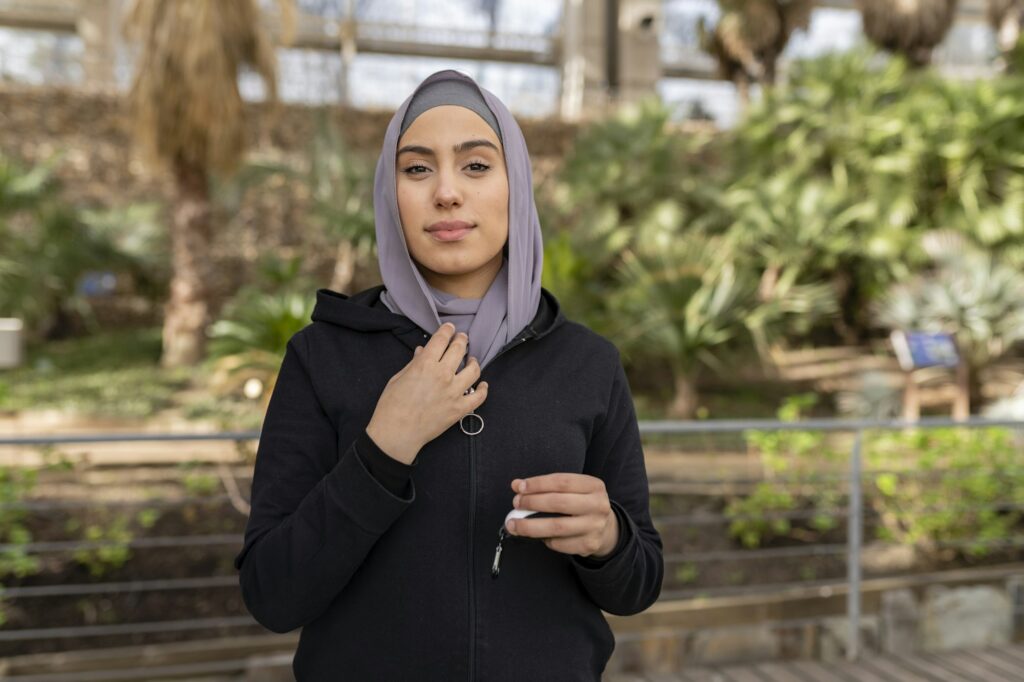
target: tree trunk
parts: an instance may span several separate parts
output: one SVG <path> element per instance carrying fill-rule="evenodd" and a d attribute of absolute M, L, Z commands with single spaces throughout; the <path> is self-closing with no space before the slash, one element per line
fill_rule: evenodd
<path fill-rule="evenodd" d="M 210 283 L 212 272 L 210 256 L 212 226 L 208 179 L 206 168 L 178 159 L 174 166 L 176 194 L 173 210 L 171 238 L 172 250 L 172 275 L 169 300 L 165 307 L 162 366 L 167 367 L 187 366 L 200 361 L 205 353 L 205 332 L 210 320 Z"/>
<path fill-rule="evenodd" d="M 677 369 L 674 373 L 674 398 L 668 410 L 668 418 L 673 419 L 681 419 L 688 420 L 694 418 L 698 405 L 698 395 L 693 372 Z"/>
<path fill-rule="evenodd" d="M 735 82 L 739 104 L 739 111 L 742 116 L 748 111 L 750 102 L 750 82 L 745 74 L 741 74 L 737 78 Z"/>
<path fill-rule="evenodd" d="M 335 263 L 330 286 L 331 290 L 342 293 L 348 293 L 354 278 L 356 262 L 356 252 L 351 242 L 346 239 L 339 239 Z"/>

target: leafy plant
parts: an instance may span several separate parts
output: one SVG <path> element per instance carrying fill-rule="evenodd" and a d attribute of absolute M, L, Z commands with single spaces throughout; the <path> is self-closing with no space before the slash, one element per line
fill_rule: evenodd
<path fill-rule="evenodd" d="M 24 320 L 27 334 L 46 337 L 67 333 L 68 322 L 75 316 L 94 328 L 95 321 L 89 301 L 78 289 L 78 282 L 85 273 L 94 270 L 131 270 L 136 268 L 133 259 L 120 251 L 108 236 L 90 227 L 76 210 L 60 199 L 58 185 L 52 176 L 55 159 L 26 170 L 8 158 L 0 156 L 0 241 L 5 245 L 0 260 L 0 309 L 9 311 Z"/>
<path fill-rule="evenodd" d="M 36 471 L 32 469 L 9 467 L 0 467 L 0 543 L 10 546 L 0 552 L 0 579 L 11 575 L 22 577 L 37 572 L 40 566 L 38 559 L 28 554 L 23 547 L 32 541 L 32 534 L 25 525 L 26 511 L 21 505 L 37 484 L 38 476 Z"/>
<path fill-rule="evenodd" d="M 949 80 L 929 71 L 911 72 L 904 61 L 881 59 L 873 51 L 859 50 L 793 63 L 788 84 L 768 90 L 736 129 L 717 142 L 718 169 L 710 168 L 712 206 L 705 214 L 706 224 L 732 237 L 740 266 L 759 272 L 761 295 L 768 301 L 778 282 L 830 285 L 844 315 L 834 318 L 838 333 L 851 342 L 862 338 L 871 327 L 867 304 L 882 295 L 892 285 L 928 264 L 919 239 L 925 232 L 942 228 L 953 229 L 984 249 L 1001 250 L 1010 264 L 1024 263 L 1024 137 L 1022 133 L 1024 79 L 1013 77 L 965 82 Z"/>
<path fill-rule="evenodd" d="M 984 556 L 1000 543 L 1012 539 L 1023 517 L 1018 506 L 1024 503 L 1024 470 L 1014 432 L 1003 428 L 978 429 L 923 429 L 899 433 L 874 435 L 865 449 L 865 461 L 872 470 L 875 493 L 868 498 L 880 521 L 879 538 L 914 546 L 928 556 L 936 556 L 960 553 L 973 557 Z"/>
<path fill-rule="evenodd" d="M 220 483 L 216 475 L 205 472 L 201 470 L 201 465 L 197 462 L 188 462 L 181 465 L 182 471 L 182 483 L 187 493 L 191 496 L 203 497 L 213 494 L 218 488 Z"/>
<path fill-rule="evenodd" d="M 78 532 L 81 540 L 92 543 L 100 543 L 99 546 L 81 548 L 74 551 L 72 556 L 75 561 L 86 568 L 92 577 L 100 578 L 110 570 L 122 567 L 132 556 L 130 543 L 134 537 L 129 516 L 125 514 L 115 514 L 112 519 L 108 517 L 99 522 L 83 524 L 79 519 L 70 519 L 65 528 L 70 532 Z"/>
<path fill-rule="evenodd" d="M 374 167 L 370 160 L 354 151 L 337 129 L 331 126 L 326 117 L 322 116 L 318 120 L 316 134 L 311 144 L 309 169 L 304 178 L 310 188 L 312 217 L 325 229 L 329 237 L 337 242 L 335 268 L 329 288 L 341 292 L 348 292 L 354 280 L 358 262 L 376 261 L 376 238 L 373 199 Z"/>
<path fill-rule="evenodd" d="M 613 322 L 615 315 L 607 301 L 608 294 L 618 288 L 619 268 L 626 250 L 637 251 L 637 246 L 684 238 L 684 227 L 693 227 L 702 210 L 706 182 L 699 172 L 695 155 L 704 140 L 682 136 L 670 125 L 670 111 L 658 100 L 647 100 L 621 109 L 614 117 L 596 122 L 580 130 L 565 161 L 553 181 L 537 187 L 538 207 L 542 222 L 546 227 L 543 283 L 564 303 L 567 313 L 599 331 L 614 335 Z"/>
<path fill-rule="evenodd" d="M 9 576 L 20 578 L 37 573 L 41 570 L 41 564 L 38 558 L 29 554 L 25 548 L 32 540 L 31 533 L 25 524 L 26 511 L 22 504 L 35 487 L 38 479 L 37 471 L 32 469 L 9 467 L 0 467 L 0 543 L 8 546 L 0 552 L 0 626 L 4 625 L 7 619 L 2 593 L 3 581 Z"/>
<path fill-rule="evenodd" d="M 778 537 L 799 536 L 811 540 L 838 525 L 834 511 L 842 500 L 836 481 L 829 479 L 846 460 L 847 454 L 832 445 L 826 433 L 800 430 L 779 430 L 775 431 L 750 431 L 745 434 L 748 444 L 759 453 L 767 480 L 757 485 L 751 495 L 731 501 L 725 511 L 730 520 L 730 534 L 747 547 L 758 547 Z M 778 420 L 786 422 L 796 422 L 819 400 L 815 394 L 802 394 L 788 398 L 778 412 Z M 795 528 L 787 515 L 798 510 L 810 511 L 808 530 Z"/>
<path fill-rule="evenodd" d="M 260 382 L 261 394 L 265 400 L 269 399 L 286 346 L 291 337 L 310 322 L 315 299 L 310 293 L 314 288 L 308 275 L 302 272 L 300 259 L 284 260 L 268 255 L 261 264 L 261 272 L 254 284 L 243 287 L 225 307 L 221 318 L 209 328 L 209 353 L 212 364 L 211 388 L 220 395 L 236 391 L 250 378 Z"/>
<path fill-rule="evenodd" d="M 864 433 L 862 449 L 866 483 L 865 500 L 877 517 L 877 539 L 912 546 L 926 557 L 948 557 L 958 553 L 977 558 L 1015 538 L 1023 518 L 1020 507 L 1024 501 L 1024 463 L 1020 461 L 1019 444 L 1012 430 L 994 427 L 977 429 L 917 429 L 900 432 Z M 760 453 L 767 477 L 749 496 L 730 502 L 725 513 L 731 518 L 730 533 L 747 547 L 758 547 L 776 538 L 813 539 L 813 534 L 828 531 L 838 526 L 833 511 L 845 503 L 845 494 L 835 476 L 844 470 L 850 454 L 844 442 L 842 448 L 825 433 L 807 430 L 747 432 L 748 443 Z M 797 422 L 816 399 L 810 395 L 795 397 L 780 410 L 779 419 Z M 788 513 L 798 510 L 811 511 L 807 531 L 789 522 Z"/>
<path fill-rule="evenodd" d="M 1024 277 L 1017 268 L 999 262 L 994 255 L 974 247 L 959 234 L 937 232 L 926 235 L 925 249 L 933 259 L 933 268 L 893 287 L 874 309 L 879 323 L 892 329 L 946 332 L 955 336 L 958 348 L 968 369 L 968 388 L 972 399 L 978 400 L 981 394 L 978 376 L 981 369 L 1010 352 L 1013 346 L 1024 339 Z"/>
<path fill-rule="evenodd" d="M 770 516 L 787 513 L 796 509 L 798 501 L 790 492 L 769 484 L 759 484 L 750 496 L 730 501 L 724 513 L 730 518 L 729 533 L 746 547 L 753 548 L 763 545 L 771 538 L 789 535 L 791 528 L 790 521 L 786 518 L 774 517 Z"/>

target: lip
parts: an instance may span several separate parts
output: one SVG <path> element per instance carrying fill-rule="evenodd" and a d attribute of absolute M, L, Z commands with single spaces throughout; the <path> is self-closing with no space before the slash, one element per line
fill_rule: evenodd
<path fill-rule="evenodd" d="M 463 221 L 455 220 L 449 220 L 445 221 L 439 221 L 429 226 L 426 230 L 431 236 L 440 241 L 447 242 L 456 241 L 460 240 L 467 235 L 474 226 L 473 224 Z"/>

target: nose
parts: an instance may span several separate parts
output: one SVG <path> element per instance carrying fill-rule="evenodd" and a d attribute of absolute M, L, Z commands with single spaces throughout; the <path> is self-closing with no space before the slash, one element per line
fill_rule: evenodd
<path fill-rule="evenodd" d="M 461 193 L 457 185 L 455 174 L 451 172 L 443 171 L 437 173 L 437 182 L 434 194 L 435 205 L 440 208 L 447 208 L 461 203 Z"/>

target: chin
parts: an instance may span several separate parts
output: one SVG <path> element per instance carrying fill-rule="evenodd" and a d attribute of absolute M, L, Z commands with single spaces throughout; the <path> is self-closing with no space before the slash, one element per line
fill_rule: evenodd
<path fill-rule="evenodd" d="M 435 274 L 447 276 L 457 276 L 466 275 L 478 271 L 486 265 L 486 261 L 476 264 L 467 264 L 461 263 L 457 264 L 447 263 L 428 263 L 423 266 Z"/>

